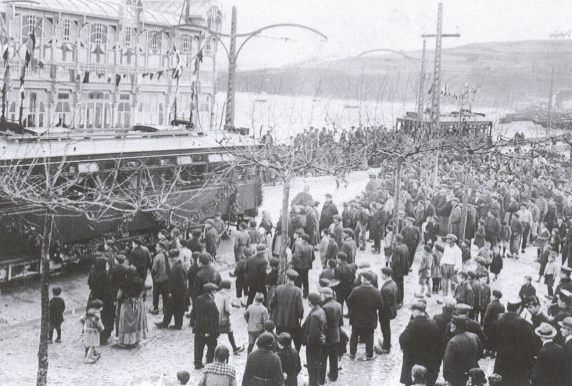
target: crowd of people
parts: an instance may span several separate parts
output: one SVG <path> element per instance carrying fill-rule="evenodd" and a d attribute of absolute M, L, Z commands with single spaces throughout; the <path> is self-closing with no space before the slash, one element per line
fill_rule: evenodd
<path fill-rule="evenodd" d="M 440 186 L 433 186 L 423 164 L 404 164 L 399 201 L 394 197 L 395 179 L 390 168 L 373 171 L 363 193 L 339 209 L 328 193 L 323 204 L 314 199 L 308 186 L 292 199 L 287 232 L 283 232 L 281 218 L 274 224 L 269 214 L 240 223 L 232 237 L 235 261 L 230 280 L 224 280 L 215 267 L 221 236 L 226 229 L 220 213 L 206 221 L 204 228 L 182 232 L 176 228 L 160 230 L 152 247 L 135 238 L 125 251 L 110 240 L 104 243 L 87 281 L 91 291 L 83 321 L 86 364 L 99 360 L 98 345 L 111 343 L 131 348 L 147 337 L 146 297 L 152 292 L 150 314 L 164 313 L 156 328 L 182 329 L 185 312 L 194 331 L 194 368 L 204 372 L 199 385 L 237 384 L 235 369 L 229 365 L 229 355 L 249 351 L 242 385 L 296 385 L 301 371 L 300 350 L 304 344 L 310 386 L 337 381 L 340 357 L 347 355 L 351 360 L 368 361 L 389 354 L 393 348 L 391 322 L 409 304 L 411 319 L 398 339 L 403 358 L 400 382 L 406 385 L 435 385 L 440 373 L 449 385 L 572 385 L 572 230 L 572 195 L 566 177 L 567 165 L 563 157 L 537 157 L 532 165 L 529 158 L 518 150 L 477 159 L 478 166 L 467 189 L 457 181 L 461 161 L 449 156 L 442 156 Z M 503 294 L 492 286 L 515 278 L 501 273 L 506 258 L 518 259 L 533 248 L 539 275 L 525 278 L 520 293 L 510 294 L 505 308 Z M 246 347 L 236 343 L 230 314 L 244 307 Z M 412 273 L 414 259 L 419 280 L 413 299 L 405 299 L 405 277 Z M 61 342 L 60 315 L 65 307 L 61 301 L 53 301 L 52 326 L 58 333 L 56 342 Z M 382 268 L 379 273 L 359 260 L 367 254 L 379 255 Z M 495 358 L 494 373 L 487 377 L 477 364 L 484 357 Z M 443 312 L 430 317 L 427 302 L 434 296 L 442 304 Z M 281 281 L 280 247 L 285 238 L 287 268 Z M 544 311 L 544 301 L 534 286 L 542 280 L 547 288 L 548 308 Z M 309 281 L 312 269 L 320 270 L 317 287 Z M 374 343 L 378 321 L 383 338 Z M 358 356 L 358 343 L 365 343 L 365 355 Z M 232 349 L 219 343 L 225 333 Z M 183 383 L 190 375 L 183 371 L 177 375 Z M 59 299 L 61 290 L 54 287 L 54 299 Z M 342 326 L 351 325 L 350 337 Z M 467 208 L 463 208 L 464 197 L 468 193 Z M 305 313 L 305 300 L 312 309 Z"/>

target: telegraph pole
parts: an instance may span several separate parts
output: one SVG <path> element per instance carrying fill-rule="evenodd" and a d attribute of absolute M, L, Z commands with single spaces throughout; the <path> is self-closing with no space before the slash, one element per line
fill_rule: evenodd
<path fill-rule="evenodd" d="M 439 130 L 440 122 L 440 105 L 441 83 L 441 76 L 442 37 L 452 37 L 459 38 L 460 34 L 442 34 L 443 11 L 443 7 L 442 3 L 439 3 L 438 8 L 437 29 L 436 34 L 426 34 L 422 35 L 422 38 L 436 38 L 436 44 L 435 53 L 431 105 L 431 114 L 430 133 L 434 133 Z M 434 167 L 433 185 L 437 185 L 438 175 L 438 161 L 439 153 L 436 152 Z"/>
<path fill-rule="evenodd" d="M 234 127 L 235 101 L 235 78 L 237 54 L 236 53 L 236 39 L 237 17 L 236 7 L 233 5 L 232 11 L 230 45 L 228 55 L 229 64 L 228 71 L 227 96 L 225 122 L 225 128 L 228 129 Z"/>
<path fill-rule="evenodd" d="M 426 39 L 423 39 L 423 44 L 421 64 L 418 97 L 417 116 L 419 123 L 419 131 L 423 130 L 424 111 L 425 97 L 425 83 L 426 61 Z"/>

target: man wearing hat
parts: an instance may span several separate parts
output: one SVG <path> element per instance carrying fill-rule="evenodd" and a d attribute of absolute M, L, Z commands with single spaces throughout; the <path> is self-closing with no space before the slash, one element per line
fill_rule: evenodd
<path fill-rule="evenodd" d="M 441 284 L 443 296 L 448 296 L 449 292 L 449 284 L 454 282 L 456 273 L 462 269 L 462 251 L 456 243 L 458 237 L 453 234 L 448 234 L 444 239 L 446 243 L 440 263 L 442 276 L 441 279 Z"/>
<path fill-rule="evenodd" d="M 301 243 L 296 249 L 292 258 L 292 268 L 298 272 L 298 278 L 295 285 L 300 288 L 304 287 L 303 292 L 304 298 L 308 297 L 309 290 L 308 273 L 312 266 L 312 264 L 315 258 L 313 246 L 309 245 L 310 237 L 307 233 L 301 236 Z"/>
<path fill-rule="evenodd" d="M 186 272 L 180 258 L 179 250 L 175 249 L 171 249 L 169 252 L 170 260 L 168 263 L 170 265 L 167 290 L 167 304 L 164 313 L 164 317 L 162 322 L 155 324 L 160 328 L 172 328 L 178 330 L 182 329 L 183 318 L 187 305 L 186 301 L 187 291 L 187 283 Z M 169 326 L 171 320 L 174 315 L 174 326 Z"/>
<path fill-rule="evenodd" d="M 572 317 L 570 316 L 565 318 L 561 321 L 557 323 L 560 327 L 561 334 L 564 340 L 563 347 L 565 351 L 565 359 L 567 372 L 566 377 L 566 385 L 572 385 Z"/>
<path fill-rule="evenodd" d="M 443 341 L 447 330 L 447 327 L 451 321 L 454 313 L 457 302 L 454 298 L 445 298 L 443 302 L 442 313 L 434 315 L 433 318 L 439 328 L 440 336 L 440 341 Z"/>
<path fill-rule="evenodd" d="M 333 203 L 331 194 L 327 193 L 325 196 L 325 202 L 322 208 L 319 223 L 319 227 L 320 233 L 324 229 L 328 229 L 334 220 L 334 215 L 338 215 L 338 211 L 337 206 Z"/>
<path fill-rule="evenodd" d="M 253 303 L 256 293 L 261 293 L 266 297 L 266 278 L 267 272 L 266 268 L 268 263 L 266 259 L 266 244 L 256 244 L 256 254 L 248 259 L 246 264 L 247 272 L 247 283 L 249 290 L 249 294 L 247 303 L 247 307 Z"/>
<path fill-rule="evenodd" d="M 425 304 L 418 302 L 411 305 L 412 313 L 412 317 L 404 331 L 400 336 L 399 341 L 403 354 L 402 368 L 400 382 L 406 385 L 411 385 L 411 369 L 416 364 L 423 366 L 428 370 L 428 385 L 434 385 L 438 375 L 441 356 L 441 350 L 438 349 L 441 345 L 439 329 L 435 321 L 429 318 L 426 313 L 426 308 Z"/>
<path fill-rule="evenodd" d="M 455 306 L 455 311 L 454 316 L 465 317 L 467 320 L 465 329 L 469 332 L 474 334 L 478 337 L 483 347 L 486 343 L 486 336 L 485 336 L 481 326 L 478 322 L 468 317 L 473 307 L 469 305 L 461 303 L 457 303 Z M 444 345 L 443 349 L 446 348 L 446 343 L 455 335 L 451 333 L 451 321 L 447 327 L 445 332 Z"/>
<path fill-rule="evenodd" d="M 391 320 L 395 318 L 397 314 L 397 307 L 399 290 L 396 283 L 392 278 L 393 272 L 390 267 L 383 267 L 381 270 L 381 294 L 383 302 L 383 307 L 379 317 L 381 330 L 383 338 L 383 340 L 380 344 L 380 349 L 378 353 L 383 354 L 389 354 L 391 347 L 391 328 L 390 324 Z"/>
<path fill-rule="evenodd" d="M 562 386 L 569 384 L 565 382 L 568 370 L 566 366 L 565 350 L 553 341 L 558 331 L 549 323 L 545 322 L 535 329 L 535 333 L 542 340 L 542 348 L 537 352 L 535 365 L 532 371 L 532 385 L 537 386 Z"/>
<path fill-rule="evenodd" d="M 411 217 L 405 218 L 406 226 L 401 230 L 400 234 L 402 235 L 404 244 L 408 247 L 408 265 L 406 275 L 411 268 L 415 255 L 417 248 L 421 238 L 421 235 L 418 227 L 414 226 L 415 219 Z"/>
<path fill-rule="evenodd" d="M 168 254 L 167 247 L 168 249 L 167 241 L 166 240 L 156 243 L 156 249 L 157 253 L 153 259 L 153 263 L 151 268 L 151 272 L 153 283 L 153 309 L 149 312 L 155 315 L 159 313 L 158 305 L 159 303 L 159 295 L 162 299 L 163 309 L 165 310 L 167 303 L 168 280 L 169 276 L 168 269 Z"/>
<path fill-rule="evenodd" d="M 458 239 L 461 237 L 461 230 L 462 212 L 461 207 L 459 204 L 459 200 L 457 197 L 453 197 L 450 201 L 451 206 L 451 210 L 449 218 L 448 231 L 451 233 L 456 235 Z"/>
<path fill-rule="evenodd" d="M 216 259 L 218 245 L 220 241 L 220 236 L 218 230 L 214 226 L 214 221 L 211 219 L 207 219 L 205 223 L 205 245 L 206 250 L 212 257 L 214 261 L 218 261 Z"/>
<path fill-rule="evenodd" d="M 342 310 L 340 305 L 334 298 L 334 293 L 331 287 L 323 287 L 319 289 L 321 300 L 321 306 L 326 318 L 325 344 L 322 351 L 321 364 L 319 378 L 319 384 L 323 385 L 325 382 L 328 359 L 330 363 L 330 371 L 328 374 L 328 378 L 331 382 L 335 382 L 338 377 L 338 347 L 340 340 L 340 334 L 339 327 L 343 324 L 342 315 Z"/>
<path fill-rule="evenodd" d="M 335 240 L 338 245 L 338 249 L 341 250 L 343 241 L 343 235 L 342 216 L 337 214 L 333 216 L 334 221 L 332 225 L 330 227 L 330 234 L 333 235 L 333 236 Z"/>
<path fill-rule="evenodd" d="M 319 294 L 312 292 L 308 297 L 311 309 L 303 324 L 303 341 L 306 346 L 306 353 L 309 382 L 310 386 L 319 386 L 320 373 L 322 368 L 321 362 L 323 354 L 322 350 L 326 342 L 326 316 L 324 312 L 320 307 L 321 299 Z"/>
<path fill-rule="evenodd" d="M 507 303 L 507 312 L 500 315 L 497 320 L 493 325 L 488 340 L 489 346 L 491 350 L 496 351 L 496 356 L 494 372 L 502 377 L 502 384 L 519 386 L 529 385 L 530 379 L 530 370 L 533 365 L 535 356 L 538 349 L 537 342 L 537 338 L 531 324 L 519 315 L 517 313 L 521 304 L 520 298 Z"/>
<path fill-rule="evenodd" d="M 203 284 L 203 294 L 198 296 L 194 302 L 191 314 L 191 318 L 194 322 L 193 331 L 195 335 L 194 342 L 194 363 L 195 369 L 201 369 L 205 366 L 202 361 L 203 358 L 205 345 L 207 346 L 207 363 L 213 362 L 214 358 L 214 354 L 219 334 L 219 313 L 214 298 L 214 293 L 218 288 L 217 284 L 209 283 Z"/>
<path fill-rule="evenodd" d="M 361 274 L 361 285 L 353 289 L 347 300 L 348 308 L 350 315 L 350 324 L 352 327 L 352 331 L 350 339 L 350 358 L 354 359 L 357 351 L 358 338 L 361 337 L 366 342 L 366 357 L 362 360 L 372 360 L 374 357 L 373 338 L 379 316 L 383 311 L 383 300 L 381 294 L 371 283 L 374 279 L 371 273 L 366 271 Z"/>
<path fill-rule="evenodd" d="M 483 349 L 480 339 L 474 334 L 466 330 L 467 322 L 467 318 L 463 316 L 453 316 L 450 325 L 450 330 L 453 336 L 449 341 L 446 346 L 443 362 L 443 375 L 445 380 L 449 382 L 451 386 L 465 386 L 468 378 L 467 372 L 473 368 L 478 367 L 478 361 L 481 357 Z"/>
<path fill-rule="evenodd" d="M 408 275 L 409 269 L 409 250 L 407 246 L 403 242 L 403 236 L 399 234 L 395 236 L 395 244 L 393 251 L 391 263 L 391 267 L 393 274 L 393 278 L 399 290 L 398 299 L 398 307 L 403 304 L 404 294 L 404 276 Z"/>
<path fill-rule="evenodd" d="M 347 256 L 347 260 L 348 264 L 354 264 L 357 251 L 357 245 L 354 239 L 354 231 L 350 228 L 344 228 L 343 231 L 344 236 L 344 240 L 342 244 L 341 252 L 344 252 Z"/>
<path fill-rule="evenodd" d="M 302 290 L 294 285 L 294 283 L 299 274 L 293 269 L 286 270 L 287 280 L 286 284 L 278 285 L 270 302 L 271 318 L 276 323 L 276 334 L 286 332 L 290 334 L 299 353 L 302 342 L 302 335 L 300 322 L 304 315 L 304 310 Z"/>

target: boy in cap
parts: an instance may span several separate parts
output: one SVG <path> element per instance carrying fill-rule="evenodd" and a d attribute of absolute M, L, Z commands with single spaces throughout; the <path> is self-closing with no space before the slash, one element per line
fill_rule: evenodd
<path fill-rule="evenodd" d="M 424 245 L 424 251 L 423 251 L 420 264 L 418 268 L 418 272 L 420 289 L 419 293 L 415 294 L 415 297 L 423 297 L 424 295 L 431 298 L 431 289 L 430 284 L 431 278 L 431 273 L 433 261 L 433 257 L 431 253 L 432 249 L 430 245 Z"/>
<path fill-rule="evenodd" d="M 65 310 L 65 304 L 64 300 L 60 296 L 62 291 L 60 287 L 52 287 L 52 297 L 49 302 L 50 318 L 50 322 L 49 343 L 51 343 L 53 338 L 53 332 L 55 328 L 57 334 L 56 343 L 61 343 L 61 325 L 64 321 L 63 314 Z"/>
<path fill-rule="evenodd" d="M 525 277 L 524 275 L 524 283 L 521 287 L 521 288 L 519 292 L 519 297 L 521 300 L 521 304 L 525 305 L 528 298 L 528 297 L 537 295 L 536 294 L 536 290 L 534 286 L 532 284 L 532 278 L 530 275 L 526 275 Z"/>
<path fill-rule="evenodd" d="M 263 305 L 264 299 L 264 294 L 260 293 L 256 293 L 253 304 L 249 305 L 245 312 L 244 317 L 248 325 L 247 329 L 249 337 L 248 355 L 250 354 L 258 337 L 264 332 L 264 324 L 269 318 L 268 309 Z"/>
<path fill-rule="evenodd" d="M 177 374 L 177 380 L 179 381 L 180 385 L 186 385 L 190 379 L 190 375 L 188 371 L 178 371 Z"/>

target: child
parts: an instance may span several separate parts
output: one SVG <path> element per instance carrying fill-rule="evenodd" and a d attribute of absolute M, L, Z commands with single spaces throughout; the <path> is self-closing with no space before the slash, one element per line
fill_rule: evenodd
<path fill-rule="evenodd" d="M 478 247 L 476 248 L 480 249 L 484 246 L 485 240 L 485 221 L 483 220 L 479 220 L 477 230 L 475 234 L 475 239 L 474 244 Z"/>
<path fill-rule="evenodd" d="M 488 284 L 489 277 L 487 272 L 479 272 L 478 275 L 478 279 L 480 283 L 479 305 L 480 321 L 482 327 L 483 325 L 486 311 L 491 300 L 491 290 Z"/>
<path fill-rule="evenodd" d="M 103 306 L 103 302 L 98 299 L 91 301 L 88 311 L 79 319 L 84 325 L 85 363 L 88 364 L 95 364 L 100 357 L 100 353 L 96 352 L 95 348 L 100 346 L 100 332 L 105 329 L 101 320 L 101 310 Z"/>
<path fill-rule="evenodd" d="M 248 297 L 247 266 L 247 262 L 252 253 L 251 249 L 247 247 L 243 251 L 241 259 L 237 264 L 235 268 L 234 273 L 236 280 L 235 284 L 236 286 L 236 291 L 237 303 L 232 303 L 236 305 L 238 307 L 246 305 L 242 302 L 243 296 Z"/>
<path fill-rule="evenodd" d="M 555 278 L 558 275 L 559 269 L 555 261 L 556 257 L 556 253 L 554 251 L 550 253 L 548 262 L 546 265 L 544 272 L 544 280 L 547 287 L 548 294 L 547 296 L 550 300 L 553 296 L 553 286 Z"/>
<path fill-rule="evenodd" d="M 493 250 L 493 255 L 492 262 L 489 268 L 490 268 L 490 272 L 494 274 L 493 282 L 494 281 L 496 281 L 498 276 L 500 273 L 503 267 L 503 257 L 505 256 L 501 256 L 500 247 L 496 246 Z"/>
<path fill-rule="evenodd" d="M 433 248 L 433 254 L 432 252 L 433 262 L 431 272 L 433 287 L 432 289 L 434 294 L 438 294 L 440 289 L 441 283 L 441 270 L 440 263 L 444 248 L 440 243 L 436 243 Z"/>
<path fill-rule="evenodd" d="M 178 371 L 177 374 L 177 378 L 180 383 L 180 385 L 186 385 L 188 382 L 190 378 L 190 375 L 188 371 Z"/>
<path fill-rule="evenodd" d="M 286 375 L 284 386 L 297 386 L 297 377 L 301 370 L 301 365 L 299 355 L 296 349 L 291 346 L 292 340 L 290 334 L 283 332 L 278 337 L 278 346 L 279 348 L 277 353 L 281 360 L 282 370 Z"/>
<path fill-rule="evenodd" d="M 390 266 L 393 248 L 393 240 L 394 236 L 393 227 L 392 225 L 388 225 L 386 229 L 386 234 L 384 240 L 384 245 L 385 265 L 386 267 Z"/>
<path fill-rule="evenodd" d="M 521 287 L 520 291 L 519 292 L 519 296 L 521 300 L 524 305 L 527 303 L 527 298 L 530 296 L 535 296 L 536 294 L 536 290 L 534 286 L 532 284 L 532 277 L 528 275 L 527 274 L 524 278 L 524 283 Z"/>
<path fill-rule="evenodd" d="M 433 257 L 431 254 L 431 249 L 432 249 L 430 245 L 425 245 L 420 264 L 418 270 L 420 290 L 420 294 L 415 294 L 416 297 L 422 297 L 425 295 L 429 298 L 431 295 L 431 288 L 429 285 L 431 278 L 431 274 L 433 261 Z M 427 289 L 427 293 L 425 293 L 425 288 Z"/>
<path fill-rule="evenodd" d="M 257 225 L 256 220 L 253 219 L 249 221 L 249 227 L 247 230 L 248 235 L 250 236 L 249 241 L 249 246 L 255 246 L 260 243 L 262 242 L 260 234 L 257 229 Z"/>
<path fill-rule="evenodd" d="M 265 285 L 266 286 L 267 300 L 266 304 L 269 309 L 270 300 L 273 296 L 275 291 L 278 284 L 278 276 L 279 260 L 276 258 L 271 258 L 269 263 L 270 269 L 270 273 L 267 273 Z"/>
<path fill-rule="evenodd" d="M 248 354 L 250 354 L 259 335 L 264 332 L 264 324 L 269 318 L 268 311 L 264 305 L 262 304 L 264 300 L 264 295 L 258 292 L 255 296 L 254 303 L 249 306 L 245 312 L 244 317 L 248 324 L 247 330 L 248 330 L 249 339 Z"/>
<path fill-rule="evenodd" d="M 427 222 L 425 228 L 425 242 L 428 243 L 429 241 L 433 244 L 435 244 L 439 230 L 439 223 L 437 218 L 432 216 L 428 216 L 427 218 Z"/>
<path fill-rule="evenodd" d="M 502 221 L 501 224 L 500 244 L 502 249 L 502 258 L 506 258 L 506 249 L 510 246 L 510 242 L 512 234 L 512 231 L 510 226 L 506 221 Z M 511 256 L 510 249 L 509 247 L 509 257 Z"/>
<path fill-rule="evenodd" d="M 549 257 L 552 251 L 552 247 L 548 244 L 546 245 L 545 245 L 541 254 L 539 258 L 540 265 L 539 270 L 537 282 L 540 282 L 541 278 L 544 274 L 545 268 L 549 260 Z"/>
<path fill-rule="evenodd" d="M 53 330 L 55 329 L 57 333 L 56 343 L 61 343 L 61 325 L 64 321 L 63 314 L 65 310 L 65 304 L 64 300 L 60 296 L 62 291 L 60 287 L 53 287 L 52 292 L 53 296 L 49 303 L 50 315 L 50 322 L 49 343 L 52 343 L 53 335 Z"/>
<path fill-rule="evenodd" d="M 479 249 L 477 256 L 483 258 L 485 262 L 485 266 L 486 266 L 490 265 L 492 261 L 492 257 L 491 244 L 489 241 L 485 241 L 485 243 L 483 247 Z"/>
<path fill-rule="evenodd" d="M 270 319 L 268 319 L 264 324 L 264 330 L 269 333 L 273 335 L 274 339 L 273 351 L 277 353 L 278 347 L 278 343 L 277 345 L 278 340 L 278 336 L 275 331 L 276 326 L 274 322 Z"/>
<path fill-rule="evenodd" d="M 236 355 L 245 350 L 243 346 L 237 347 L 235 341 L 230 318 L 231 310 L 231 297 L 230 292 L 231 286 L 231 282 L 227 280 L 223 280 L 219 286 L 220 290 L 216 293 L 214 298 L 219 314 L 219 330 L 220 334 L 227 334 L 234 353 Z"/>

